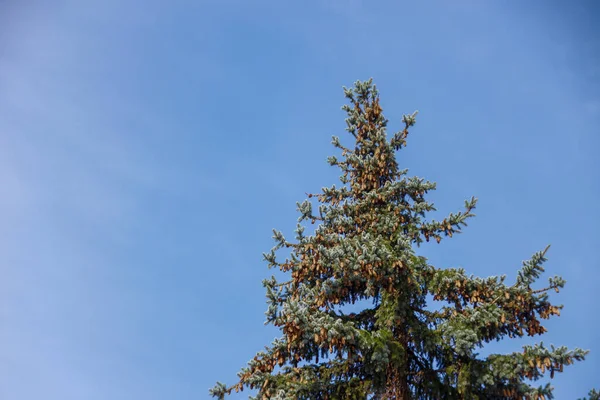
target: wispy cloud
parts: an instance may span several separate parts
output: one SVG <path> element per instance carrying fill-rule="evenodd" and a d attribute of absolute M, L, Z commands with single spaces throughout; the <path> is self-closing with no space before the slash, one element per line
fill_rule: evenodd
<path fill-rule="evenodd" d="M 541 236 L 565 243 L 557 254 L 558 264 L 576 252 L 581 259 L 594 260 L 594 202 L 597 197 L 594 117 L 600 110 L 595 95 L 579 96 L 572 87 L 580 75 L 555 60 L 555 45 L 540 28 L 478 2 L 397 5 L 393 0 L 372 5 L 360 0 L 322 0 L 311 5 L 269 1 L 217 0 L 198 2 L 79 2 L 69 0 L 56 3 L 30 2 L 5 14 L 0 5 L 0 342 L 0 398 L 120 399 L 201 398 L 213 380 L 234 377 L 240 355 L 252 353 L 238 338 L 241 325 L 258 345 L 264 306 L 259 277 L 272 272 L 261 268 L 260 253 L 271 246 L 269 227 L 292 231 L 295 223 L 294 203 L 308 192 L 336 182 L 338 172 L 325 166 L 330 134 L 343 134 L 340 85 L 373 76 L 381 87 L 392 124 L 400 113 L 427 106 L 401 162 L 448 186 L 467 182 L 482 197 L 481 217 L 472 228 L 479 233 L 446 252 L 441 261 L 470 259 L 484 274 L 495 272 Z M 594 275 L 585 262 L 571 271 L 573 277 Z M 597 361 L 577 376 L 576 386 L 593 375 Z M 567 310 L 584 309 L 587 299 L 572 297 Z M 575 293 L 584 293 L 594 280 L 584 278 Z M 439 192 L 446 207 L 457 192 Z M 246 288 L 252 285 L 261 295 L 246 299 Z M 515 230 L 505 215 L 518 219 L 522 229 Z M 563 61 L 571 43 L 557 48 Z M 598 319 L 585 322 L 592 333 Z M 590 319 L 582 310 L 579 319 Z"/>
<path fill-rule="evenodd" d="M 113 370 L 119 371 L 128 360 L 114 351 L 120 339 L 109 331 L 136 330 L 124 312 L 139 300 L 124 298 L 119 281 L 108 266 L 115 260 L 114 255 L 102 251 L 106 246 L 114 251 L 127 242 L 127 228 L 139 220 L 144 197 L 164 188 L 171 172 L 154 164 L 150 153 L 131 137 L 132 123 L 137 131 L 152 125 L 152 117 L 142 114 L 127 98 L 111 95 L 123 83 L 118 80 L 95 79 L 89 72 L 111 67 L 107 59 L 91 60 L 103 42 L 92 37 L 82 40 L 78 26 L 60 25 L 54 13 L 43 19 L 39 15 L 20 13 L 25 18 L 11 33 L 11 43 L 3 43 L 7 51 L 0 61 L 0 219 L 2 223 L 0 227 L 0 320 L 0 363 L 2 371 L 0 379 L 0 398 L 37 398 L 47 393 L 64 398 L 89 398 L 90 394 L 98 391 L 98 382 L 109 379 L 115 394 L 127 399 L 127 381 L 132 375 L 117 384 Z"/>

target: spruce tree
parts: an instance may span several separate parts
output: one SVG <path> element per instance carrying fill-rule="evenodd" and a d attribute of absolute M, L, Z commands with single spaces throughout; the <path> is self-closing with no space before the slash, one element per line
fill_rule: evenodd
<path fill-rule="evenodd" d="M 341 153 L 341 158 L 329 157 L 328 163 L 341 169 L 341 185 L 324 188 L 298 205 L 299 215 L 295 241 L 288 241 L 281 232 L 274 230 L 275 247 L 263 256 L 270 267 L 277 267 L 290 278 L 280 283 L 273 277 L 264 281 L 268 301 L 267 322 L 280 329 L 282 336 L 256 355 L 238 374 L 239 381 L 231 387 L 218 383 L 210 393 L 221 400 L 228 394 L 249 388 L 258 390 L 258 399 L 552 399 L 551 385 L 534 386 L 535 381 L 548 374 L 552 377 L 566 366 L 583 359 L 587 351 L 538 344 L 524 347 L 521 352 L 480 356 L 477 351 L 487 343 L 501 339 L 541 335 L 546 331 L 541 321 L 559 313 L 562 307 L 550 303 L 548 292 L 560 290 L 566 282 L 560 277 L 551 277 L 546 285 L 535 285 L 543 272 L 548 248 L 536 253 L 522 265 L 513 283 L 507 283 L 505 276 L 482 278 L 469 275 L 462 269 L 435 267 L 413 250 L 424 241 L 440 241 L 461 232 L 476 206 L 476 198 L 466 200 L 463 211 L 451 214 L 441 221 L 427 220 L 427 214 L 436 208 L 426 200 L 427 193 L 435 189 L 435 183 L 411 176 L 397 164 L 396 152 L 405 146 L 410 127 L 414 125 L 416 113 L 402 116 L 403 129 L 387 139 L 386 132 L 388 121 L 383 115 L 376 86 L 369 80 L 344 89 L 349 104 L 345 105 L 347 130 L 356 143 L 348 148 L 335 136 L 332 143 Z M 348 304 L 364 306 L 358 313 L 347 313 Z M 276 253 L 281 249 L 289 250 L 284 261 Z M 305 234 L 305 226 L 315 225 L 313 234 Z"/>

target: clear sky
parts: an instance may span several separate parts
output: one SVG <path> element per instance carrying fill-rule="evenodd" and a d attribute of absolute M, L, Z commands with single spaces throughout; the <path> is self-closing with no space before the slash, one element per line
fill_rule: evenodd
<path fill-rule="evenodd" d="M 364 1 L 356 0 L 70 1 L 0 1 L 0 398 L 8 400 L 105 400 L 204 399 L 216 380 L 233 383 L 239 369 L 278 333 L 263 324 L 266 306 L 261 280 L 270 275 L 260 255 L 272 247 L 271 228 L 292 233 L 297 216 L 294 205 L 309 193 L 337 182 L 338 172 L 326 164 L 332 134 L 345 138 L 342 87 L 373 76 L 381 92 L 383 108 L 393 130 L 401 127 L 401 114 L 421 110 L 406 149 L 398 155 L 402 168 L 439 183 L 431 197 L 442 213 L 457 211 L 471 194 L 480 198 L 477 215 L 462 236 L 418 249 L 438 267 L 461 266 L 478 275 L 508 274 L 511 281 L 522 260 L 551 243 L 547 270 L 568 280 L 565 290 L 553 299 L 566 306 L 561 317 L 550 321 L 544 342 L 591 349 L 588 359 L 554 378 L 557 399 L 575 399 L 596 384 L 600 365 L 599 259 L 600 131 L 600 33 L 593 23 L 600 19 L 598 1 Z M 525 340 L 500 344 L 501 350 L 518 350 Z"/>

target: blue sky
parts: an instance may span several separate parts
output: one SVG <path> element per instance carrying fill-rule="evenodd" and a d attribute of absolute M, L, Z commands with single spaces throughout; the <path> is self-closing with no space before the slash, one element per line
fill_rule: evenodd
<path fill-rule="evenodd" d="M 478 275 L 514 274 L 522 261 L 551 242 L 547 270 L 567 278 L 567 287 L 555 300 L 565 305 L 562 317 L 549 321 L 545 342 L 591 349 L 590 358 L 554 378 L 557 399 L 577 398 L 595 384 L 600 365 L 600 317 L 595 300 L 599 279 L 600 170 L 596 154 L 600 145 L 600 41 L 594 22 L 600 14 L 596 1 L 446 1 L 412 2 L 343 0 L 295 1 L 62 1 L 0 2 L 0 398 L 64 400 L 203 399 L 216 380 L 232 383 L 239 368 L 278 333 L 263 325 L 265 306 L 261 280 L 270 275 L 260 255 L 272 247 L 271 228 L 292 233 L 296 219 L 295 202 L 336 181 L 338 173 L 324 162 L 333 151 L 329 137 L 344 134 L 342 85 L 373 76 L 381 92 L 383 105 L 392 129 L 400 128 L 401 114 L 421 110 L 407 149 L 399 154 L 400 163 L 414 174 L 439 182 L 432 198 L 442 214 L 457 210 L 471 194 L 480 198 L 477 215 L 463 235 L 418 250 L 437 266 L 461 266 Z M 502 350 L 517 350 L 525 341 L 499 344 Z"/>

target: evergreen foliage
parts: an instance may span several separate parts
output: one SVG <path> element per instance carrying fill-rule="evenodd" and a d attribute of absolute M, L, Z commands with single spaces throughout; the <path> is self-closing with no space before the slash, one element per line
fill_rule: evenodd
<path fill-rule="evenodd" d="M 560 290 L 566 282 L 560 277 L 550 278 L 547 285 L 538 289 L 532 288 L 544 270 L 547 248 L 524 262 L 513 284 L 505 283 L 505 276 L 482 278 L 467 275 L 463 269 L 434 267 L 414 252 L 413 247 L 430 240 L 440 241 L 461 232 L 476 206 L 476 198 L 465 201 L 464 210 L 439 221 L 426 220 L 427 213 L 436 209 L 425 197 L 435 187 L 434 183 L 410 176 L 397 165 L 396 152 L 405 146 L 409 128 L 415 124 L 416 113 L 402 117 L 404 128 L 388 140 L 386 134 L 387 121 L 382 112 L 376 87 L 370 79 L 344 91 L 350 104 L 343 107 L 347 114 L 347 130 L 356 142 L 353 147 L 345 147 L 336 136 L 331 143 L 341 151 L 341 158 L 329 157 L 328 163 L 341 169 L 341 186 L 329 186 L 298 205 L 300 215 L 294 241 L 288 241 L 281 232 L 274 231 L 275 248 L 263 256 L 269 266 L 278 268 L 291 278 L 279 283 L 274 277 L 263 282 L 268 300 L 267 321 L 282 330 L 282 336 L 256 355 L 238 375 L 239 382 L 230 387 L 219 382 L 210 394 L 219 399 L 245 388 L 258 389 L 257 399 L 553 399 L 551 385 L 534 386 L 535 381 L 548 374 L 552 377 L 566 366 L 583 359 L 588 351 L 543 345 L 525 346 L 521 352 L 480 357 L 476 351 L 487 343 L 505 338 L 542 335 L 546 331 L 541 321 L 559 313 L 562 307 L 550 303 L 548 292 Z M 345 314 L 340 307 L 358 302 L 371 305 L 356 313 Z M 304 235 L 306 223 L 317 224 L 313 235 Z M 289 249 L 289 256 L 284 260 L 278 260 L 278 249 Z M 598 399 L 598 392 L 591 391 L 589 399 Z M 436 301 L 436 308 L 428 304 L 428 296 Z"/>

